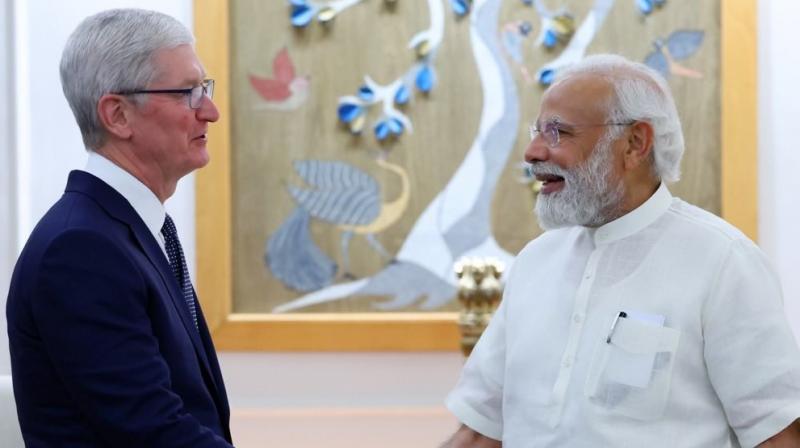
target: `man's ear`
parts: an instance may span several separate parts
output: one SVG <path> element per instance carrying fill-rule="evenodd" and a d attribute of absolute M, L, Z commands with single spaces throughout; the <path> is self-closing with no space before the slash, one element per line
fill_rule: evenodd
<path fill-rule="evenodd" d="M 625 168 L 629 170 L 636 168 L 644 163 L 649 163 L 651 156 L 652 149 L 654 141 L 654 132 L 652 127 L 649 123 L 641 121 L 637 121 L 630 125 L 630 132 L 627 143 L 628 143 L 624 156 L 624 160 Z"/>
<path fill-rule="evenodd" d="M 130 138 L 132 134 L 130 115 L 132 111 L 132 104 L 126 100 L 123 96 L 114 94 L 105 94 L 99 99 L 97 107 L 97 112 L 99 120 L 107 133 L 123 140 Z"/>

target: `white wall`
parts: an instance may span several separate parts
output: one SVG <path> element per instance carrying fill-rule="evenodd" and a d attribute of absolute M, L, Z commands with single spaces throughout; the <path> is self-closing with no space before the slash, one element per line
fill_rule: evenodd
<path fill-rule="evenodd" d="M 12 117 L 12 102 L 5 100 L 0 100 L 0 307 L 4 313 L 8 287 L 13 263 L 16 253 L 16 239 L 12 237 L 16 233 L 15 220 L 15 177 L 13 144 L 14 140 L 14 123 Z M 0 98 L 7 99 L 13 98 L 13 91 L 11 71 L 12 44 L 12 13 L 10 0 L 1 0 L 0 5 Z M 8 355 L 8 344 L 0 342 L 0 376 L 10 374 L 10 367 Z M 0 319 L 0 340 L 5 342 L 6 328 L 6 321 L 4 317 Z"/>
<path fill-rule="evenodd" d="M 797 131 L 800 111 L 800 57 L 795 44 L 800 41 L 800 30 L 796 21 L 800 14 L 800 1 L 761 0 L 759 4 L 759 142 L 759 236 L 760 244 L 774 264 L 783 282 L 787 312 L 794 328 L 796 337 L 800 342 L 800 230 L 800 172 L 800 142 Z"/>

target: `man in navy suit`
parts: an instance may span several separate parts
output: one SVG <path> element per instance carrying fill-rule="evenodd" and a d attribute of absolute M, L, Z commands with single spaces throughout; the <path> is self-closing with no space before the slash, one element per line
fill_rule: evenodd
<path fill-rule="evenodd" d="M 27 447 L 231 447 L 228 401 L 213 344 L 192 286 L 174 225 L 162 205 L 174 192 L 179 179 L 208 163 L 207 127 L 220 116 L 211 98 L 213 87 L 195 53 L 191 32 L 176 20 L 161 13 L 130 9 L 107 11 L 85 19 L 71 35 L 63 52 L 60 70 L 63 90 L 79 125 L 89 156 L 86 169 L 70 173 L 64 195 L 37 224 L 20 256 L 13 275 L 7 305 L 8 328 L 14 389 L 21 428 Z"/>

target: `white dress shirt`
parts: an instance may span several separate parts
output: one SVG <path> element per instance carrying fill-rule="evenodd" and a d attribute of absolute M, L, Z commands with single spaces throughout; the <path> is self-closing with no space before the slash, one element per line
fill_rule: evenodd
<path fill-rule="evenodd" d="M 800 354 L 784 313 L 779 282 L 760 250 L 740 232 L 721 219 L 673 196 L 664 185 L 638 209 L 597 229 L 574 227 L 548 231 L 527 245 L 518 256 L 510 272 L 501 305 L 466 364 L 458 384 L 445 403 L 462 423 L 489 437 L 502 440 L 504 448 L 557 447 L 665 447 L 696 448 L 751 447 L 776 434 L 800 416 Z"/>
<path fill-rule="evenodd" d="M 165 239 L 161 232 L 166 216 L 166 212 L 164 206 L 153 192 L 139 180 L 129 173 L 104 157 L 90 150 L 85 171 L 95 176 L 110 186 L 126 199 L 148 228 L 158 243 L 166 257 Z"/>

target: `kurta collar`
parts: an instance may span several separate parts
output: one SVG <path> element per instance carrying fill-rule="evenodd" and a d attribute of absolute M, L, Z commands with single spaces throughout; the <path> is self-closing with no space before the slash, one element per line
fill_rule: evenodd
<path fill-rule="evenodd" d="M 672 196 L 665 184 L 662 182 L 656 192 L 640 206 L 619 218 L 596 229 L 594 233 L 594 240 L 596 245 L 607 244 L 634 234 L 638 232 L 651 224 L 667 211 L 672 201 Z"/>

